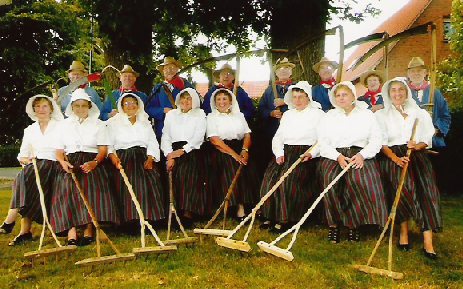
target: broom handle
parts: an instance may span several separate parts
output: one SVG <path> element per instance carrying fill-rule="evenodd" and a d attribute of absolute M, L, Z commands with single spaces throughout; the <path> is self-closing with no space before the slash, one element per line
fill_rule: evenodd
<path fill-rule="evenodd" d="M 172 175 L 172 171 L 169 171 L 168 175 L 169 187 L 169 205 L 168 222 L 167 235 L 166 240 L 168 240 L 170 239 L 171 227 L 172 218 L 173 208 L 173 188 Z"/>
<path fill-rule="evenodd" d="M 272 242 L 271 241 L 270 245 L 274 245 L 287 235 L 293 231 L 295 231 L 295 234 L 294 234 L 290 243 L 287 250 L 291 248 L 294 243 L 296 239 L 297 233 L 299 230 L 299 228 L 302 224 L 305 221 L 316 206 L 324 196 L 337 182 L 350 168 L 353 164 L 351 161 L 335 178 L 334 178 L 317 198 L 310 208 L 309 209 L 304 215 L 302 219 L 285 232 L 283 233 L 277 238 Z"/>
<path fill-rule="evenodd" d="M 258 203 L 252 210 L 250 214 L 235 228 L 227 238 L 229 239 L 251 218 L 251 222 L 246 233 L 243 241 L 246 241 L 254 222 L 256 213 L 261 207 L 264 203 L 276 190 L 283 182 L 292 172 L 296 168 L 306 155 L 308 155 L 319 143 L 315 143 L 302 154 L 289 168 L 280 178 L 273 186 L 261 199 Z"/>
<path fill-rule="evenodd" d="M 241 174 L 242 168 L 243 168 L 243 164 L 240 164 L 240 165 L 230 186 L 225 199 L 224 210 L 223 229 L 225 230 L 227 214 L 228 209 L 229 205 L 230 199 L 236 186 L 238 179 Z"/>
<path fill-rule="evenodd" d="M 232 193 L 237 180 L 241 172 L 243 165 L 241 164 L 237 171 L 225 197 L 224 201 L 222 202 L 220 206 L 217 210 L 214 215 L 205 226 L 204 229 L 206 229 L 211 226 L 218 216 L 223 208 L 230 197 L 231 193 Z"/>
<path fill-rule="evenodd" d="M 404 166 L 402 170 L 398 188 L 397 189 L 395 198 L 392 206 L 390 215 L 384 228 L 368 260 L 367 265 L 368 266 L 370 265 L 385 234 L 390 224 L 392 223 L 391 230 L 389 239 L 388 258 L 388 267 L 389 271 L 392 271 L 392 243 L 393 227 L 395 219 L 396 214 L 396 210 L 399 202 L 404 183 L 407 173 L 409 162 L 407 162 Z M 417 126 L 418 122 L 418 119 L 415 119 L 410 140 L 414 140 L 416 133 Z M 412 150 L 408 149 L 406 154 L 407 158 L 411 156 Z"/>

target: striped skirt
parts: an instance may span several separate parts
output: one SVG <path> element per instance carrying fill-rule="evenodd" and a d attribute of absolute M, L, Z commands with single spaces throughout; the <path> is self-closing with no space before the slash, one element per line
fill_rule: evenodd
<path fill-rule="evenodd" d="M 317 158 L 306 162 L 301 162 L 262 206 L 262 214 L 266 219 L 282 223 L 299 221 L 313 202 L 315 197 L 319 192 L 318 180 L 315 176 L 316 170 Z M 284 174 L 294 162 L 298 160 L 299 156 L 305 152 L 310 146 L 298 145 L 285 145 L 284 150 L 284 157 L 285 161 L 282 165 L 278 165 L 275 160 L 271 161 L 266 169 L 260 190 L 260 197 L 262 198 Z"/>
<path fill-rule="evenodd" d="M 424 151 L 416 151 L 412 153 L 399 204 L 397 210 L 397 220 L 400 222 L 410 219 L 414 219 L 424 232 L 426 230 L 440 231 L 442 227 L 442 219 L 440 211 L 440 194 L 437 186 L 432 164 L 428 157 Z M 384 156 L 380 160 L 381 171 L 386 189 L 388 193 L 391 205 L 400 181 L 400 177 L 402 169 L 388 158 Z M 399 157 L 405 156 L 407 149 L 405 144 L 400 146 L 391 146 L 390 149 Z"/>
<path fill-rule="evenodd" d="M 363 169 L 349 169 L 344 175 L 332 188 L 323 199 L 326 220 L 329 226 L 338 225 L 343 225 L 352 228 L 356 228 L 361 225 L 374 224 L 383 227 L 387 220 L 388 214 L 387 205 L 379 171 L 379 165 L 376 159 L 365 159 Z M 342 170 L 338 162 L 325 158 L 321 158 L 318 168 L 322 186 L 326 188 L 328 185 Z M 362 149 L 358 147 L 351 147 L 349 148 L 338 148 L 337 151 L 347 157 L 352 157 Z"/>
<path fill-rule="evenodd" d="M 98 222 L 109 222 L 118 224 L 119 220 L 116 203 L 116 199 L 110 189 L 108 170 L 108 165 L 105 161 L 99 164 L 94 170 L 87 174 L 83 172 L 79 167 L 86 162 L 91 161 L 96 158 L 96 153 L 77 152 L 68 155 L 69 162 L 74 166 L 74 171 L 77 178 L 84 193 L 88 198 L 90 206 L 94 211 Z M 76 186 L 72 178 L 71 174 L 67 173 L 59 166 L 54 187 L 54 191 L 50 215 L 50 222 L 56 233 L 67 231 L 73 227 L 77 227 L 93 222 Z"/>
<path fill-rule="evenodd" d="M 214 148 L 209 154 L 208 181 L 209 192 L 213 205 L 214 209 L 218 208 L 225 198 L 226 194 L 239 167 L 239 163 L 229 155 Z M 253 167 L 251 160 L 249 160 L 248 165 L 244 166 L 238 179 L 236 186 L 230 199 L 230 206 L 236 206 L 239 204 L 250 206 L 254 205 L 257 201 L 258 195 L 257 197 L 255 170 Z M 241 152 L 242 144 L 242 140 L 234 140 L 230 141 L 226 140 L 224 142 L 239 154 Z"/>
<path fill-rule="evenodd" d="M 159 173 L 155 168 L 148 170 L 144 169 L 144 163 L 147 158 L 147 153 L 146 148 L 138 147 L 133 147 L 125 150 L 118 150 L 117 153 L 123 167 L 139 203 L 146 220 L 156 221 L 165 218 L 166 214 L 165 209 L 165 196 L 164 196 Z M 127 187 L 121 175 L 115 167 L 113 173 L 116 196 L 118 197 L 121 222 L 127 222 L 140 219 Z"/>
<path fill-rule="evenodd" d="M 203 160 L 203 154 L 200 149 L 196 149 L 184 154 L 180 157 L 175 159 L 175 164 L 172 172 L 174 199 L 176 210 L 191 212 L 198 215 L 204 215 L 206 211 L 206 200 L 205 177 L 205 166 Z M 172 149 L 176 150 L 182 148 L 187 142 L 175 142 Z"/>
<path fill-rule="evenodd" d="M 12 209 L 18 209 L 22 217 L 30 218 L 31 220 L 41 224 L 43 223 L 43 216 L 40 201 L 40 197 L 36 182 L 35 171 L 32 163 L 25 166 L 17 175 L 12 185 L 13 195 L 10 207 Z M 44 193 L 45 203 L 48 215 L 49 215 L 50 202 L 53 191 L 53 184 L 55 180 L 56 162 L 54 161 L 42 159 L 37 159 L 37 164 L 41 185 Z"/>

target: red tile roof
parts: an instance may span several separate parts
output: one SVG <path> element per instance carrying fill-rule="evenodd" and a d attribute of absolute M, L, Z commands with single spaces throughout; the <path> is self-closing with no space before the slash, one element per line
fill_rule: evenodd
<path fill-rule="evenodd" d="M 386 32 L 391 36 L 410 28 L 431 2 L 433 0 L 411 0 L 404 7 L 393 15 L 380 25 L 373 31 L 370 33 L 377 33 Z M 381 61 L 383 57 L 383 50 L 380 50 L 375 53 L 353 71 L 348 69 L 353 63 L 379 42 L 373 41 L 359 45 L 358 47 L 345 62 L 344 67 L 345 71 L 343 74 L 343 80 L 354 80 L 361 75 L 360 74 L 369 69 L 375 68 Z M 389 46 L 389 52 L 394 46 L 395 44 Z"/>

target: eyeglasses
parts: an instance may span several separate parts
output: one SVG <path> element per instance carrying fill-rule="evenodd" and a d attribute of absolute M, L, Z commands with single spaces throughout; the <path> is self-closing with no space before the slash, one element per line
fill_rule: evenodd
<path fill-rule="evenodd" d="M 136 102 L 125 101 L 124 103 L 123 101 L 123 105 L 126 106 L 138 106 L 138 103 Z"/>

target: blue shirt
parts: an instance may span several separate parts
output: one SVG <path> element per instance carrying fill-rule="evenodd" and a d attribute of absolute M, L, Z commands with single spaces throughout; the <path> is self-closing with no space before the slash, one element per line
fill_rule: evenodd
<path fill-rule="evenodd" d="M 113 109 L 117 109 L 117 106 L 114 106 L 123 93 L 121 93 L 119 89 L 118 90 L 114 90 L 111 94 L 112 95 L 107 96 L 103 104 L 100 115 L 102 120 L 107 120 L 109 119 L 109 115 Z M 146 94 L 140 91 L 135 91 L 131 93 L 133 93 L 137 95 L 143 102 L 146 106 L 147 97 L 148 98 Z"/>
<path fill-rule="evenodd" d="M 329 89 L 320 84 L 319 85 L 313 86 L 312 89 L 312 99 L 320 103 L 322 107 L 322 110 L 325 112 L 333 108 L 331 102 L 330 102 L 328 93 Z"/>
<path fill-rule="evenodd" d="M 272 138 L 275 134 L 279 126 L 280 120 L 276 118 L 270 116 L 271 112 L 276 109 L 274 102 L 275 97 L 274 96 L 272 87 L 271 85 L 267 87 L 260 99 L 258 108 L 259 114 L 263 122 L 263 131 L 267 137 Z M 281 85 L 276 85 L 277 94 L 278 94 L 277 98 L 284 99 L 284 94 L 288 91 L 288 87 L 293 83 L 285 86 Z M 288 110 L 288 106 L 284 105 L 279 107 L 281 112 L 284 112 Z"/>

